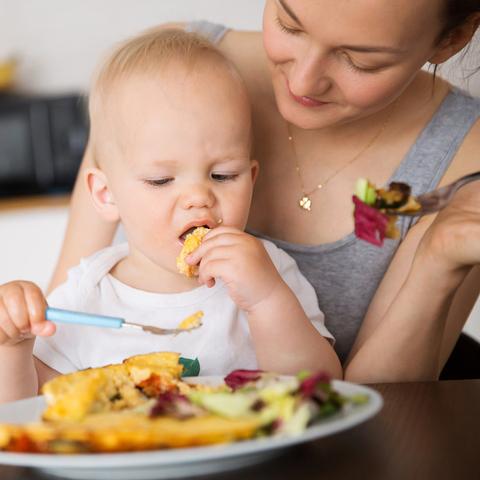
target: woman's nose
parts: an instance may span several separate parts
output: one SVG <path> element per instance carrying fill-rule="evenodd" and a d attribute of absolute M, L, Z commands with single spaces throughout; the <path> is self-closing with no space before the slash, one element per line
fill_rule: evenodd
<path fill-rule="evenodd" d="M 196 208 L 210 208 L 214 205 L 215 201 L 215 197 L 213 193 L 209 187 L 205 185 L 195 184 L 189 186 L 183 194 L 181 203 L 183 208 L 187 209 Z"/>
<path fill-rule="evenodd" d="M 327 92 L 331 87 L 333 82 L 329 74 L 329 62 L 326 54 L 315 50 L 306 51 L 302 57 L 297 58 L 291 69 L 289 79 L 289 86 L 292 93 L 297 96 L 306 96 L 317 97 Z"/>

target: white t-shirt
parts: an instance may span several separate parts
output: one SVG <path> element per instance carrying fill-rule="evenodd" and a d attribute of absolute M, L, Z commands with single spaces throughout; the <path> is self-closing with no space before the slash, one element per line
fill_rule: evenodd
<path fill-rule="evenodd" d="M 125 285 L 108 273 L 128 252 L 128 243 L 109 247 L 94 254 L 69 271 L 69 279 L 50 294 L 48 304 L 53 307 L 119 317 L 131 322 L 168 328 L 174 328 L 187 316 L 199 310 L 204 312 L 202 328 L 174 336 L 160 336 L 130 329 L 113 329 L 58 323 L 56 334 L 50 337 L 36 337 L 34 355 L 53 369 L 63 373 L 120 362 L 133 355 L 158 351 L 175 351 L 188 358 L 198 358 L 202 375 L 223 375 L 237 368 L 254 369 L 258 367 L 246 316 L 229 297 L 226 286 L 218 280 L 213 288 L 201 286 L 190 291 L 172 294 L 161 294 L 142 291 Z M 320 311 L 314 290 L 300 272 L 294 260 L 271 242 L 263 241 L 264 246 L 282 277 L 299 299 L 307 315 L 320 333 L 333 342 L 333 338 L 324 325 L 324 315 Z M 275 334 L 273 330 L 271 342 L 275 342 Z"/>

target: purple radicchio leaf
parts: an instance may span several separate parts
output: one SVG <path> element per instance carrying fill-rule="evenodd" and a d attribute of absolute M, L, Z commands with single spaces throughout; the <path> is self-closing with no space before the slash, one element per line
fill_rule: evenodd
<path fill-rule="evenodd" d="M 330 386 L 330 379 L 329 375 L 323 372 L 319 372 L 309 376 L 302 381 L 299 386 L 299 391 L 304 397 L 309 398 L 313 398 L 320 402 L 325 402 L 328 398 L 329 395 L 328 390 L 330 389 L 325 390 L 318 387 L 325 386 Z"/>
<path fill-rule="evenodd" d="M 363 202 L 357 197 L 355 195 L 352 197 L 355 207 L 354 212 L 355 234 L 357 237 L 377 246 L 382 246 L 385 238 L 388 224 L 388 216 L 377 209 L 370 206 Z"/>
<path fill-rule="evenodd" d="M 239 369 L 233 371 L 227 375 L 224 379 L 226 385 L 235 390 L 242 387 L 248 383 L 256 381 L 262 377 L 263 371 L 261 370 L 247 370 Z"/>
<path fill-rule="evenodd" d="M 177 418 L 186 418 L 198 414 L 199 408 L 191 403 L 189 399 L 185 396 L 174 392 L 166 392 L 161 394 L 157 397 L 156 402 L 153 406 L 150 412 L 150 417 L 164 416 L 168 415 Z"/>

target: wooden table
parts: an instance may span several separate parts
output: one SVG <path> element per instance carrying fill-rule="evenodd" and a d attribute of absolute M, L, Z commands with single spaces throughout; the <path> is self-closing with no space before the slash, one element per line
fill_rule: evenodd
<path fill-rule="evenodd" d="M 255 466 L 224 474 L 200 477 L 204 480 L 217 480 L 221 479 L 242 480 L 270 479 L 281 480 L 333 479 L 372 480 L 409 480 L 480 479 L 480 380 L 473 380 L 373 385 L 384 397 L 385 404 L 383 410 L 373 419 L 348 431 L 294 448 L 278 458 Z M 29 469 L 0 466 L 0 480 L 25 480 L 46 478 Z"/>
<path fill-rule="evenodd" d="M 0 213 L 5 212 L 39 208 L 62 207 L 68 206 L 70 201 L 70 194 L 57 194 L 59 195 L 26 196 L 22 197 L 0 198 Z"/>

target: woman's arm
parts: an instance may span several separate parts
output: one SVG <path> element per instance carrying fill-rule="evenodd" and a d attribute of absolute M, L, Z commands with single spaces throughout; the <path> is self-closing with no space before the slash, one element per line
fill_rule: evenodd
<path fill-rule="evenodd" d="M 83 172 L 93 164 L 90 148 L 87 146 L 71 198 L 69 216 L 67 227 L 58 261 L 48 288 L 48 293 L 67 279 L 67 270 L 79 263 L 80 259 L 93 253 L 98 250 L 111 244 L 116 228 L 114 224 L 105 222 L 97 213 L 90 198 Z"/>
<path fill-rule="evenodd" d="M 471 268 L 480 263 L 480 186 L 474 183 L 461 189 L 450 206 L 433 218 L 425 217 L 410 231 L 398 250 L 372 301 L 349 358 L 345 371 L 345 377 L 353 381 L 364 382 L 426 380 L 436 379 L 449 355 L 478 295 L 480 284 L 479 268 Z M 462 175 L 479 169 L 478 150 L 480 143 L 480 122 L 476 123 L 441 183 L 448 183 Z"/>

